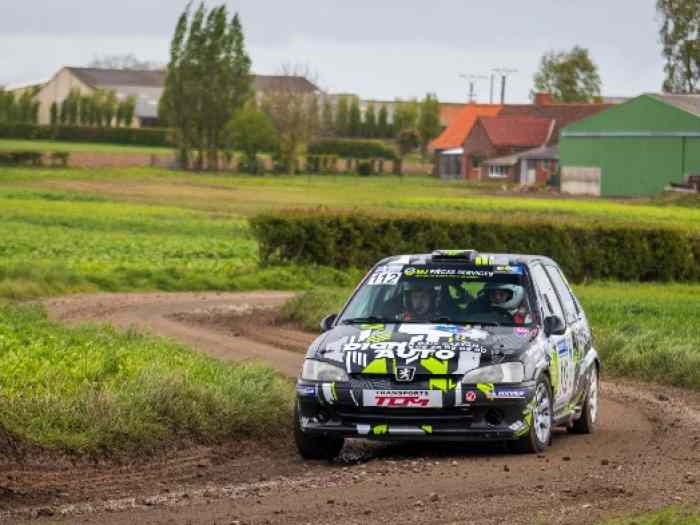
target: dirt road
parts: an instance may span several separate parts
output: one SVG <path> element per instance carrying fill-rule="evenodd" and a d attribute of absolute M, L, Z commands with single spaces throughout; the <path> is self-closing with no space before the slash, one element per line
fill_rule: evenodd
<path fill-rule="evenodd" d="M 508 524 L 543 523 L 593 523 L 602 517 L 672 504 L 700 502 L 700 395 L 654 386 L 605 382 L 600 427 L 593 436 L 573 436 L 561 431 L 545 454 L 533 456 L 509 455 L 500 447 L 381 445 L 350 442 L 337 463 L 303 462 L 296 456 L 291 439 L 271 447 L 248 443 L 215 448 L 198 447 L 177 451 L 156 460 L 127 465 L 28 464 L 24 462 L 1 466 L 0 479 L 7 493 L 0 492 L 0 518 L 10 521 L 31 518 L 37 523 L 206 523 L 231 524 L 374 523 L 378 522 Z M 314 337 L 288 326 L 269 326 L 274 317 L 271 310 L 289 296 L 282 293 L 256 293 L 248 294 L 163 294 L 78 296 L 49 301 L 48 308 L 53 317 L 67 322 L 106 321 L 123 328 L 132 326 L 183 341 L 197 349 L 224 360 L 265 359 L 289 377 L 296 375 L 305 345 Z"/>

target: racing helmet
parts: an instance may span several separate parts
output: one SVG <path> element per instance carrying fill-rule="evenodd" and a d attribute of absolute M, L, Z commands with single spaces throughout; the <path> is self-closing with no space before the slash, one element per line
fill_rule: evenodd
<path fill-rule="evenodd" d="M 434 300 L 434 296 L 435 290 L 433 284 L 427 280 L 415 279 L 411 279 L 402 283 L 402 303 L 403 307 L 410 310 L 412 306 L 410 298 L 414 292 L 425 292 L 430 294 L 430 302 L 432 307 Z"/>
<path fill-rule="evenodd" d="M 494 283 L 489 283 L 484 287 L 483 292 L 487 295 L 491 306 L 501 308 L 510 311 L 517 309 L 523 301 L 525 295 L 525 291 L 523 287 L 516 284 Z M 504 301 L 497 303 L 491 301 L 491 291 L 502 291 L 507 293 L 507 297 Z"/>

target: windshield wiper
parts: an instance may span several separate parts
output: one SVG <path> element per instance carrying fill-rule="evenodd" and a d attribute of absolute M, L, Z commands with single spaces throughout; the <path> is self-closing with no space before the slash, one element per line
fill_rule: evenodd
<path fill-rule="evenodd" d="M 341 322 L 344 324 L 374 324 L 395 323 L 397 320 L 386 319 L 375 316 L 369 316 L 367 317 L 360 317 L 348 319 L 345 319 Z"/>

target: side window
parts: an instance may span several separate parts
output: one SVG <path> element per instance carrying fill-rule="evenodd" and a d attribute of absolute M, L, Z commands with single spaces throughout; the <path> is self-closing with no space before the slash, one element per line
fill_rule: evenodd
<path fill-rule="evenodd" d="M 571 292 L 564 280 L 559 269 L 547 264 L 546 269 L 557 292 L 562 304 L 566 317 L 567 323 L 572 323 L 576 321 L 578 317 L 578 309 Z"/>
<path fill-rule="evenodd" d="M 554 288 L 544 269 L 541 265 L 537 265 L 532 268 L 532 277 L 536 285 L 543 297 L 545 304 L 545 316 L 554 315 L 564 319 L 563 311 Z"/>

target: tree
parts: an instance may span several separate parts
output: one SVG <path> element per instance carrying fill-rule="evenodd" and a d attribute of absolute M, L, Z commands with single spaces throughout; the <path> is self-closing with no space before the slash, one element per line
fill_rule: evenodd
<path fill-rule="evenodd" d="M 321 126 L 320 133 L 325 136 L 333 136 L 335 133 L 335 125 L 332 105 L 330 100 L 328 97 L 324 97 L 322 107 L 321 122 Z"/>
<path fill-rule="evenodd" d="M 377 128 L 377 136 L 381 138 L 391 138 L 392 134 L 391 126 L 388 120 L 388 111 L 385 105 L 382 105 L 379 111 L 378 117 Z"/>
<path fill-rule="evenodd" d="M 344 96 L 338 97 L 335 125 L 336 134 L 340 137 L 347 137 L 349 134 L 349 106 L 348 97 Z"/>
<path fill-rule="evenodd" d="M 441 130 L 440 115 L 440 104 L 436 95 L 427 94 L 421 103 L 417 129 L 421 140 L 421 148 L 423 156 L 427 154 L 427 149 L 431 141 L 438 136 Z"/>
<path fill-rule="evenodd" d="M 298 90 L 295 83 L 287 81 L 288 77 L 309 77 L 309 72 L 298 66 L 285 65 L 263 99 L 261 107 L 270 119 L 279 137 L 277 156 L 282 168 L 289 174 L 295 173 L 299 156 L 303 154 L 305 147 L 319 131 L 318 104 L 318 94 Z"/>
<path fill-rule="evenodd" d="M 402 131 L 406 129 L 414 129 L 416 128 L 419 111 L 419 106 L 417 101 L 413 99 L 414 100 L 404 101 L 396 100 L 396 107 L 394 117 L 394 130 L 397 135 Z"/>
<path fill-rule="evenodd" d="M 88 65 L 88 67 L 95 68 L 129 70 L 158 70 L 163 68 L 163 66 L 155 62 L 138 59 L 134 54 L 127 54 L 107 55 L 99 57 L 95 57 Z"/>
<path fill-rule="evenodd" d="M 545 92 L 550 93 L 555 101 L 567 103 L 580 102 L 591 102 L 600 99 L 601 89 L 601 81 L 596 64 L 592 61 L 587 50 L 576 45 L 571 51 L 549 51 L 543 55 L 539 69 L 534 78 L 534 87 L 536 92 Z"/>
<path fill-rule="evenodd" d="M 361 114 L 359 106 L 359 102 L 357 98 L 353 97 L 351 104 L 349 113 L 348 134 L 351 137 L 359 137 L 361 133 L 362 129 L 362 121 Z"/>
<path fill-rule="evenodd" d="M 378 136 L 377 131 L 377 120 L 375 108 L 374 104 L 370 102 L 367 107 L 365 114 L 364 120 L 363 131 L 362 136 L 369 138 L 373 138 Z"/>
<path fill-rule="evenodd" d="M 238 110 L 227 126 L 231 149 L 241 150 L 245 156 L 245 171 L 256 173 L 260 170 L 257 160 L 258 153 L 264 151 L 273 152 L 278 146 L 277 134 L 269 117 L 263 112 L 251 106 Z"/>
<path fill-rule="evenodd" d="M 250 59 L 246 51 L 243 30 L 237 13 L 229 20 L 227 8 L 223 5 L 208 12 L 202 2 L 198 9 L 190 16 L 189 5 L 178 20 L 171 43 L 170 56 L 163 95 L 160 102 L 159 113 L 162 120 L 175 129 L 178 159 L 182 167 L 188 168 L 193 165 L 192 150 L 199 152 L 193 166 L 199 169 L 204 168 L 217 169 L 219 156 L 226 145 L 226 126 L 236 112 L 244 106 L 251 94 Z"/>
<path fill-rule="evenodd" d="M 50 124 L 53 128 L 54 127 L 58 125 L 58 105 L 55 100 L 51 105 L 50 108 Z"/>
<path fill-rule="evenodd" d="M 104 122 L 105 126 L 110 127 L 112 124 L 116 115 L 117 108 L 118 102 L 116 95 L 114 91 L 108 91 L 105 95 L 103 105 L 103 112 Z"/>
<path fill-rule="evenodd" d="M 120 102 L 119 107 L 121 111 L 122 117 L 122 122 L 125 127 L 131 127 L 133 123 L 134 113 L 135 115 L 136 100 L 134 96 L 128 96 Z"/>
<path fill-rule="evenodd" d="M 687 94 L 700 92 L 700 3 L 696 0 L 657 0 L 657 9 L 662 21 L 660 32 L 663 55 L 666 61 L 664 68 L 666 75 L 663 85 L 664 92 Z"/>

